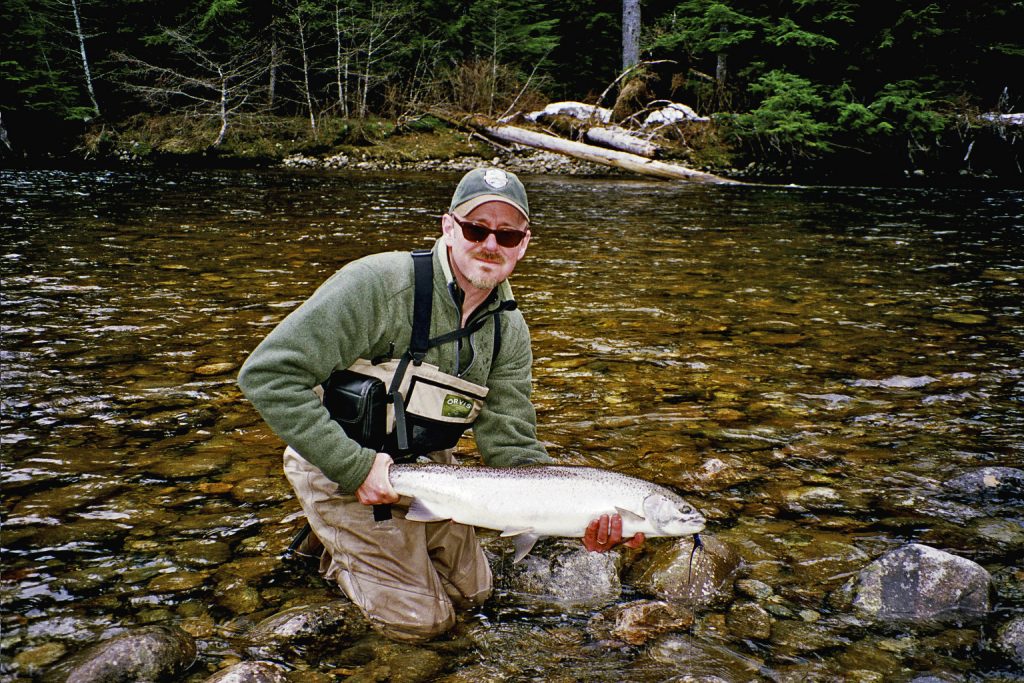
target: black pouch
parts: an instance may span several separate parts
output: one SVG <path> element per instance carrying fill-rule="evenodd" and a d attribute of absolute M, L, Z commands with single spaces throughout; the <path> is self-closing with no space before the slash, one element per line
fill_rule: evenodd
<path fill-rule="evenodd" d="M 384 443 L 386 431 L 387 388 L 380 379 L 360 374 L 347 369 L 334 372 L 322 386 L 324 390 L 324 405 L 333 419 L 340 424 L 347 435 L 362 446 L 380 451 Z"/>

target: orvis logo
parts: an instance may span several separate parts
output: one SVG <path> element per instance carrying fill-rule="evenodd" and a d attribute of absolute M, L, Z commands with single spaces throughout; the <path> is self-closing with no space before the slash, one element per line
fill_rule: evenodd
<path fill-rule="evenodd" d="M 473 408 L 473 403 L 463 397 L 451 394 L 447 394 L 444 399 L 442 411 L 442 417 L 464 418 L 469 416 Z"/>

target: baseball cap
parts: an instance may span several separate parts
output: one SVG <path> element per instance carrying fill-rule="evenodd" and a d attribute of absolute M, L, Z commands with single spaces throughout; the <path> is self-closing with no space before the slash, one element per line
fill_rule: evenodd
<path fill-rule="evenodd" d="M 494 168 L 478 168 L 467 173 L 460 181 L 453 195 L 449 210 L 454 213 L 464 216 L 481 204 L 492 201 L 500 201 L 515 207 L 529 220 L 529 207 L 525 189 L 515 174 Z"/>

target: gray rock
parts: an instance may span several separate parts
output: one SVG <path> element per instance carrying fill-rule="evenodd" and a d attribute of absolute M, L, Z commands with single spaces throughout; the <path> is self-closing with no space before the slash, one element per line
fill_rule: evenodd
<path fill-rule="evenodd" d="M 1024 617 L 1017 617 L 1000 627 L 996 641 L 996 645 L 999 650 L 1012 661 L 1019 666 L 1024 667 Z"/>
<path fill-rule="evenodd" d="M 304 659 L 309 652 L 314 654 L 341 647 L 370 631 L 369 623 L 355 605 L 345 600 L 339 600 L 328 603 L 310 606 L 297 606 L 278 613 L 260 622 L 246 635 L 251 644 L 247 649 L 250 655 L 259 658 L 270 658 L 293 655 Z"/>
<path fill-rule="evenodd" d="M 665 600 L 678 601 L 693 607 L 701 607 L 728 600 L 731 589 L 730 578 L 739 566 L 740 558 L 732 548 L 722 541 L 710 535 L 702 534 L 703 548 L 694 552 L 693 539 L 683 538 L 656 545 L 650 544 L 650 549 L 631 566 L 628 576 L 629 582 L 641 591 Z"/>
<path fill-rule="evenodd" d="M 990 608 L 989 594 L 991 586 L 991 578 L 987 571 L 975 562 L 920 544 L 910 544 L 885 554 L 862 570 L 848 585 L 852 596 L 852 608 L 863 616 L 880 621 L 891 622 L 939 623 L 976 620 L 985 616 Z"/>
<path fill-rule="evenodd" d="M 1010 502 L 1024 502 L 1024 470 L 1007 467 L 985 467 L 961 475 L 944 483 L 944 487 L 951 493 L 974 500 L 1000 500 Z"/>
<path fill-rule="evenodd" d="M 246 661 L 227 667 L 204 681 L 204 683 L 289 683 L 283 669 L 269 662 L 252 662 Z"/>
<path fill-rule="evenodd" d="M 621 592 L 618 562 L 619 553 L 599 553 L 586 551 L 578 540 L 558 539 L 539 545 L 518 564 L 495 569 L 495 575 L 500 577 L 500 587 L 534 605 L 562 608 L 592 609 L 605 605 L 617 599 Z"/>
<path fill-rule="evenodd" d="M 196 646 L 193 637 L 176 627 L 159 625 L 129 630 L 85 649 L 48 672 L 45 680 L 52 683 L 130 683 L 168 679 L 175 679 L 193 663 L 196 657 Z"/>

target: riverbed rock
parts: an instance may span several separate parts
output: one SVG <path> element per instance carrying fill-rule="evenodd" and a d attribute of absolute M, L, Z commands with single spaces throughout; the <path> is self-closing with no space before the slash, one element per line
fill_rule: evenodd
<path fill-rule="evenodd" d="M 282 611 L 258 623 L 246 636 L 251 644 L 247 649 L 250 655 L 259 658 L 271 658 L 294 655 L 304 659 L 308 656 L 316 657 L 319 653 L 341 647 L 368 633 L 370 629 L 369 623 L 354 604 L 344 599 L 323 604 L 298 606 Z"/>
<path fill-rule="evenodd" d="M 732 584 L 730 580 L 740 563 L 740 557 L 731 546 L 711 535 L 703 534 L 701 538 L 703 547 L 694 551 L 694 541 L 690 538 L 682 538 L 656 545 L 649 543 L 650 549 L 631 566 L 627 576 L 629 582 L 641 591 L 664 600 L 677 601 L 693 607 L 699 607 L 726 602 L 731 595 Z"/>
<path fill-rule="evenodd" d="M 944 483 L 944 488 L 951 493 L 971 500 L 984 501 L 1024 502 L 1024 470 L 1007 467 L 984 467 L 961 475 Z"/>
<path fill-rule="evenodd" d="M 224 669 L 206 679 L 203 683 L 288 683 L 288 679 L 283 669 L 269 662 L 257 661 L 247 661 L 235 664 Z"/>
<path fill-rule="evenodd" d="M 750 602 L 739 602 L 732 605 L 727 614 L 727 625 L 732 633 L 742 638 L 768 639 L 771 635 L 772 618 L 766 610 L 758 604 Z"/>
<path fill-rule="evenodd" d="M 885 554 L 866 567 L 843 588 L 851 596 L 853 609 L 862 616 L 884 622 L 939 623 L 975 620 L 986 616 L 990 606 L 991 577 L 986 570 L 973 561 L 921 544 L 910 544 Z"/>
<path fill-rule="evenodd" d="M 396 642 L 380 637 L 371 636 L 360 643 L 353 650 L 346 653 L 345 658 L 354 656 L 358 659 L 370 660 L 358 668 L 349 676 L 345 678 L 346 683 L 376 683 L 380 681 L 391 683 L 421 683 L 434 680 L 445 667 L 445 659 L 441 654 L 432 650 L 406 643 Z"/>
<path fill-rule="evenodd" d="M 130 683 L 168 679 L 174 679 L 191 666 L 196 657 L 196 644 L 192 637 L 175 626 L 156 625 L 130 630 L 114 636 L 84 650 L 51 670 L 44 679 L 51 683 Z"/>
<path fill-rule="evenodd" d="M 608 608 L 593 617 L 588 624 L 588 631 L 596 638 L 602 640 L 616 640 L 631 645 L 641 645 L 656 637 L 670 632 L 684 630 L 693 624 L 694 618 L 693 611 L 684 606 L 664 601 L 638 600 Z"/>
<path fill-rule="evenodd" d="M 1020 667 L 1024 668 L 1024 617 L 1017 617 L 999 628 L 996 641 L 996 645 L 1000 652 Z"/>
<path fill-rule="evenodd" d="M 499 577 L 499 587 L 505 589 L 520 599 L 533 605 L 561 608 L 584 609 L 598 608 L 617 599 L 621 592 L 618 554 L 589 552 L 575 539 L 554 539 L 537 545 L 532 552 L 515 565 L 494 567 L 494 574 Z"/>

